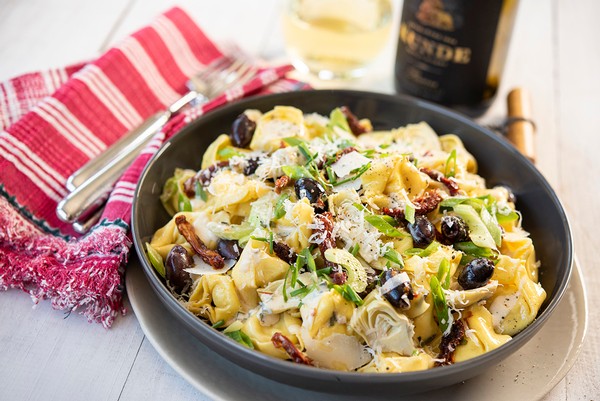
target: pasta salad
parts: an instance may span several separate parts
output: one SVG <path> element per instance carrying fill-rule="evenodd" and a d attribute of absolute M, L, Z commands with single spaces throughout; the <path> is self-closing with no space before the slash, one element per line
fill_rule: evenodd
<path fill-rule="evenodd" d="M 278 106 L 265 113 L 248 109 L 232 123 L 231 132 L 219 136 L 204 153 L 200 170 L 177 169 L 165 185 L 160 199 L 172 218 L 146 245 L 149 260 L 171 291 L 186 309 L 242 345 L 281 359 L 335 370 L 386 373 L 422 370 L 463 361 L 500 347 L 534 320 L 547 294 L 538 282 L 538 267 L 534 246 L 515 207 L 514 195 L 505 187 L 486 188 L 485 180 L 477 174 L 477 163 L 456 134 L 437 135 L 426 122 L 384 131 L 374 131 L 369 120 L 359 120 L 347 107 L 333 109 L 329 116 L 306 114 L 294 107 Z"/>

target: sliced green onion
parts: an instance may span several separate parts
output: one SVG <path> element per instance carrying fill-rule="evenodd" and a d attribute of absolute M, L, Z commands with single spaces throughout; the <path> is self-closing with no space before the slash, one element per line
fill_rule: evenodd
<path fill-rule="evenodd" d="M 450 154 L 447 160 L 446 159 L 445 172 L 445 176 L 448 177 L 455 177 L 456 171 L 457 156 L 456 149 L 453 149 Z"/>
<path fill-rule="evenodd" d="M 401 256 L 395 249 L 391 248 L 389 248 L 385 253 L 383 256 L 386 259 L 392 262 L 397 264 L 402 268 L 404 268 L 404 264 L 403 260 Z"/>
<path fill-rule="evenodd" d="M 409 234 L 401 231 L 396 228 L 386 221 L 382 216 L 378 215 L 365 215 L 363 219 L 373 226 L 379 231 L 387 236 L 392 237 L 405 237 L 409 236 Z"/>
<path fill-rule="evenodd" d="M 437 277 L 435 276 L 431 276 L 430 283 L 431 291 L 433 302 L 434 310 L 436 314 L 438 325 L 442 333 L 446 333 L 451 323 L 451 316 L 442 287 L 441 286 Z"/>
<path fill-rule="evenodd" d="M 316 266 L 315 261 L 311 252 L 309 248 L 304 248 L 299 255 L 305 259 L 305 263 L 307 267 L 310 272 L 316 273 Z"/>
<path fill-rule="evenodd" d="M 297 180 L 301 178 L 314 178 L 312 174 L 303 166 L 282 166 L 282 170 L 284 174 L 295 180 Z"/>
<path fill-rule="evenodd" d="M 355 243 L 350 250 L 350 253 L 354 256 L 356 256 L 357 255 L 360 248 L 358 243 Z"/>
<path fill-rule="evenodd" d="M 224 320 L 220 320 L 216 322 L 211 326 L 214 328 L 218 328 L 224 325 Z"/>
<path fill-rule="evenodd" d="M 507 223 L 515 221 L 519 219 L 519 214 L 515 211 L 510 210 L 508 211 L 498 211 L 496 214 L 496 218 L 499 224 Z"/>
<path fill-rule="evenodd" d="M 152 265 L 159 274 L 164 278 L 166 274 L 162 256 L 148 243 L 146 243 L 146 247 L 149 261 L 150 261 Z"/>
<path fill-rule="evenodd" d="M 241 156 L 244 154 L 234 149 L 236 148 L 229 146 L 222 148 L 217 151 L 217 155 L 220 160 L 228 160 L 235 156 Z"/>
<path fill-rule="evenodd" d="M 340 128 L 349 133 L 352 132 L 350 128 L 345 115 L 340 108 L 335 108 L 330 114 L 329 119 L 330 117 L 329 127 L 332 128 L 336 126 Z"/>
<path fill-rule="evenodd" d="M 460 242 L 453 244 L 454 248 L 466 254 L 477 258 L 482 257 L 494 259 L 498 256 L 492 249 L 484 247 L 480 247 L 472 242 L 468 241 L 466 242 Z"/>
<path fill-rule="evenodd" d="M 387 215 L 381 215 L 382 219 L 384 219 L 386 222 L 395 227 L 397 227 L 399 224 L 397 220 L 391 216 Z"/>
<path fill-rule="evenodd" d="M 347 284 L 339 285 L 334 284 L 332 287 L 345 298 L 345 299 L 354 303 L 358 306 L 361 306 L 364 302 L 362 299 L 351 286 Z"/>
<path fill-rule="evenodd" d="M 195 188 L 196 197 L 200 198 L 202 201 L 206 202 L 208 198 L 208 196 L 203 186 L 200 181 L 196 181 Z"/>
<path fill-rule="evenodd" d="M 180 212 L 191 212 L 192 208 L 191 203 L 188 197 L 184 195 L 180 192 L 178 195 L 178 208 Z"/>
<path fill-rule="evenodd" d="M 353 170 L 355 174 L 349 177 L 339 181 L 336 180 L 334 184 L 332 181 L 331 185 L 336 186 L 355 180 L 362 176 L 371 166 L 371 162 L 368 162 L 368 163 L 364 165 L 357 169 Z M 329 177 L 329 172 L 328 175 Z"/>
<path fill-rule="evenodd" d="M 234 331 L 225 333 L 225 335 L 226 335 L 234 340 L 239 343 L 251 349 L 254 349 L 254 346 L 249 336 L 240 330 L 236 330 L 238 331 Z"/>
<path fill-rule="evenodd" d="M 285 210 L 284 205 L 285 201 L 289 199 L 290 198 L 290 194 L 286 193 L 284 193 L 279 196 L 274 209 L 274 220 L 278 220 L 279 219 L 285 215 Z"/>
<path fill-rule="evenodd" d="M 426 257 L 437 251 L 440 245 L 440 243 L 436 241 L 432 241 L 426 248 L 411 248 L 404 251 L 404 254 L 409 256 L 413 256 L 415 255 L 421 257 Z"/>
<path fill-rule="evenodd" d="M 411 203 L 407 202 L 405 206 L 405 218 L 409 223 L 414 224 L 415 220 L 415 209 L 413 205 Z"/>
<path fill-rule="evenodd" d="M 438 270 L 437 277 L 439 281 L 444 289 L 448 289 L 450 284 L 450 266 L 449 261 L 445 258 L 443 258 L 439 265 Z"/>

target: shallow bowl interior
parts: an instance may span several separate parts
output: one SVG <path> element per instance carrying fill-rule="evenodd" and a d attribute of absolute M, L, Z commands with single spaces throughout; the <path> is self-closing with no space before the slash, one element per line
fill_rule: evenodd
<path fill-rule="evenodd" d="M 133 206 L 132 225 L 134 244 L 144 270 L 155 293 L 171 313 L 183 322 L 190 332 L 212 349 L 241 366 L 261 375 L 296 386 L 331 392 L 349 393 L 396 392 L 401 388 L 404 393 L 424 391 L 469 379 L 485 368 L 496 364 L 519 348 L 539 330 L 556 306 L 565 290 L 571 273 L 572 255 L 572 241 L 569 226 L 562 206 L 548 183 L 532 164 L 503 139 L 452 111 L 409 97 L 354 91 L 329 90 L 285 93 L 247 99 L 211 112 L 192 123 L 166 143 L 149 163 L 142 175 L 137 188 Z M 454 133 L 462 139 L 466 147 L 478 160 L 479 174 L 486 178 L 488 187 L 501 184 L 510 187 L 517 197 L 517 207 L 523 214 L 523 227 L 530 232 L 536 246 L 537 258 L 541 261 L 540 280 L 548 295 L 537 319 L 527 328 L 502 347 L 466 362 L 426 371 L 389 374 L 364 374 L 317 369 L 279 360 L 246 348 L 229 339 L 184 309 L 169 292 L 149 262 L 144 251 L 144 243 L 149 240 L 156 230 L 168 222 L 169 218 L 159 200 L 163 185 L 177 167 L 199 169 L 204 150 L 219 134 L 228 133 L 235 117 L 249 107 L 265 112 L 277 105 L 289 105 L 297 107 L 306 112 L 316 112 L 326 115 L 335 107 L 346 105 L 360 118 L 370 118 L 375 129 L 388 129 L 422 121 L 429 123 L 438 134 Z"/>

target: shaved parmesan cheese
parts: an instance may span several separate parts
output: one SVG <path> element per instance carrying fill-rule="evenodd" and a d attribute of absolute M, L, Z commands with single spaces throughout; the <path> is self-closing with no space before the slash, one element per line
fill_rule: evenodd
<path fill-rule="evenodd" d="M 406 272 L 402 272 L 393 276 L 385 282 L 383 286 L 380 287 L 380 295 L 384 295 L 400 285 L 405 282 L 409 282 L 410 281 L 409 277 Z"/>
<path fill-rule="evenodd" d="M 236 261 L 232 259 L 228 259 L 224 261 L 224 267 L 220 269 L 215 269 L 210 265 L 204 262 L 196 253 L 193 257 L 194 265 L 192 268 L 184 269 L 187 273 L 198 275 L 202 275 L 221 274 L 226 272 L 230 269 L 235 265 Z"/>
<path fill-rule="evenodd" d="M 336 162 L 331 165 L 331 168 L 339 178 L 345 177 L 351 173 L 351 171 L 358 169 L 371 161 L 370 159 L 355 151 L 345 154 Z"/>

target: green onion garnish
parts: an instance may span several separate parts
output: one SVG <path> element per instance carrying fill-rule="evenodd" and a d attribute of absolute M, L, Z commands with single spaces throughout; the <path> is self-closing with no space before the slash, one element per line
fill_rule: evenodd
<path fill-rule="evenodd" d="M 190 212 L 192 211 L 192 207 L 189 198 L 188 198 L 180 192 L 178 195 L 178 208 L 180 212 Z"/>
<path fill-rule="evenodd" d="M 289 199 L 290 198 L 290 194 L 286 193 L 282 193 L 279 197 L 275 205 L 274 212 L 274 220 L 278 220 L 279 219 L 285 215 L 285 210 L 284 205 L 285 201 Z"/>
<path fill-rule="evenodd" d="M 240 330 L 236 330 L 238 331 L 234 331 L 225 333 L 225 335 L 226 335 L 234 340 L 239 343 L 251 349 L 254 349 L 254 346 L 249 336 Z"/>
<path fill-rule="evenodd" d="M 446 299 L 442 288 L 437 277 L 435 276 L 431 276 L 430 283 L 431 291 L 433 302 L 434 310 L 436 314 L 439 327 L 442 333 L 446 333 L 451 323 L 451 313 L 446 302 Z"/>
<path fill-rule="evenodd" d="M 202 201 L 206 202 L 208 197 L 208 196 L 203 186 L 200 181 L 196 181 L 195 188 L 196 197 L 200 198 Z"/>
<path fill-rule="evenodd" d="M 456 171 L 457 156 L 456 149 L 453 149 L 450 154 L 446 162 L 445 169 L 445 176 L 448 177 L 455 177 Z"/>

